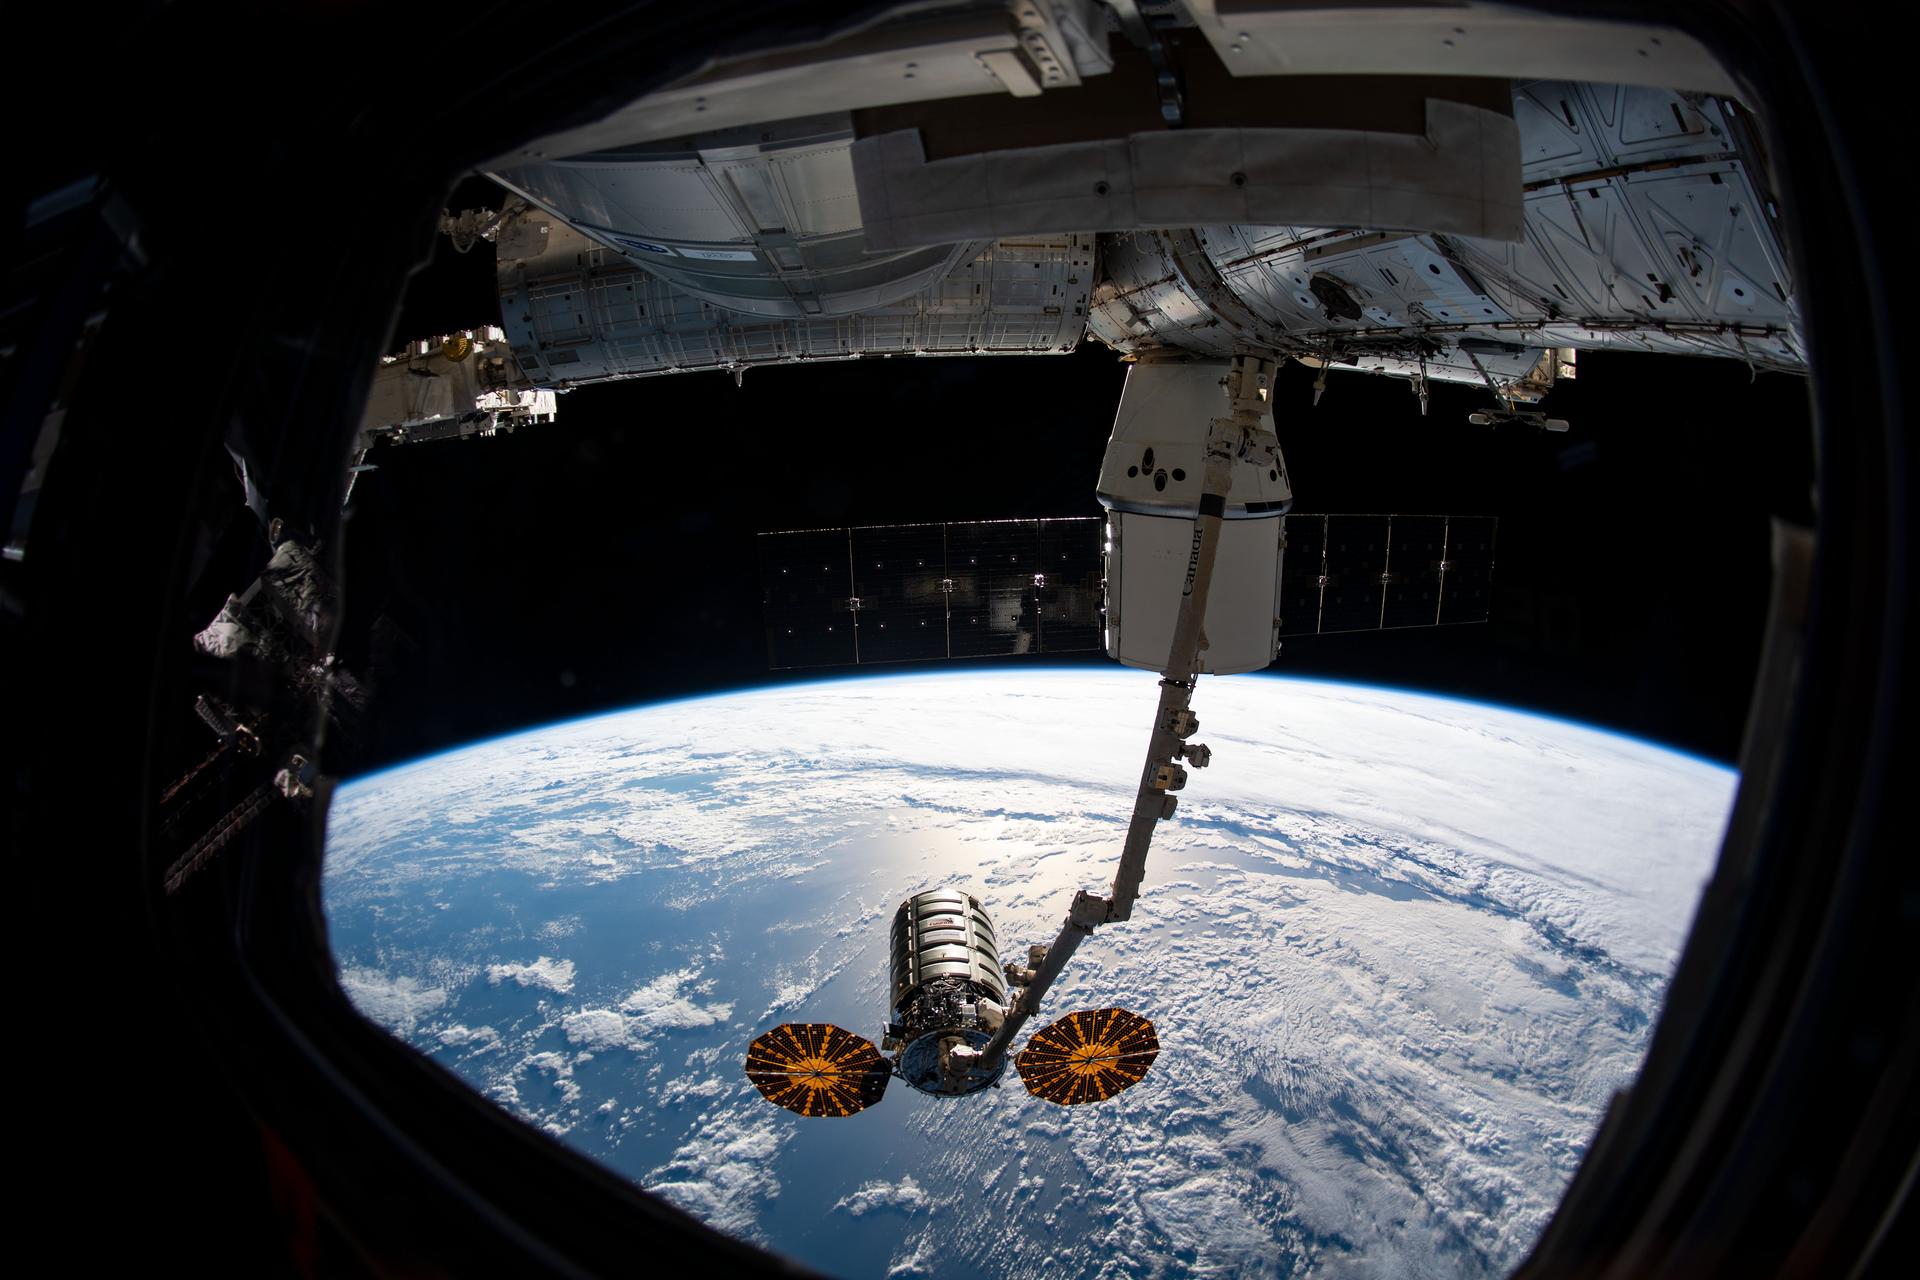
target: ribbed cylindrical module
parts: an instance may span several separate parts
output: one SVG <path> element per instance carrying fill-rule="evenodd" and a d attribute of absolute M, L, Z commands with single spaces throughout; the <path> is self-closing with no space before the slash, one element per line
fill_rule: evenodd
<path fill-rule="evenodd" d="M 958 889 L 937 889 L 918 894 L 901 903 L 894 916 L 891 937 L 891 1011 L 885 1047 L 900 1049 L 897 1060 L 902 1078 L 919 1091 L 947 1096 L 974 1092 L 994 1082 L 1001 1071 L 977 1075 L 952 1070 L 949 1051 L 956 1045 L 975 1048 L 986 1043 L 1007 1001 L 1007 986 L 992 922 L 980 901 Z"/>

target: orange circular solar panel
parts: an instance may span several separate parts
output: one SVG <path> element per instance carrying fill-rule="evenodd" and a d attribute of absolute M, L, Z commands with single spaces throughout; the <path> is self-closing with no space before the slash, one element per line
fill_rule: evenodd
<path fill-rule="evenodd" d="M 852 1115 L 881 1099 L 892 1069 L 871 1041 L 831 1024 L 782 1024 L 758 1036 L 749 1046 L 745 1067 L 748 1078 L 768 1100 L 806 1117 Z"/>
<path fill-rule="evenodd" d="M 1157 1056 L 1159 1044 L 1152 1022 L 1125 1009 L 1112 1008 L 1070 1013 L 1034 1035 L 1014 1063 L 1030 1094 L 1063 1105 L 1102 1101 L 1139 1082 Z"/>

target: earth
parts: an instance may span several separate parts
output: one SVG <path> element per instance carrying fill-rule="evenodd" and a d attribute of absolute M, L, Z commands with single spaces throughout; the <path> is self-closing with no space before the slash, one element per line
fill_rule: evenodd
<path fill-rule="evenodd" d="M 1028 1095 L 1010 1070 L 999 1088 L 961 1099 L 928 1098 L 895 1082 L 882 1102 L 848 1119 L 805 1119 L 768 1104 L 741 1073 L 747 1042 L 780 1021 L 833 1022 L 877 1041 L 886 1016 L 886 934 L 895 905 L 920 889 L 956 884 L 985 902 L 1010 958 L 1053 936 L 1076 887 L 1103 889 L 1113 874 L 1157 692 L 1154 675 L 1124 670 L 1030 669 L 847 679 L 675 702 L 524 732 L 348 782 L 331 806 L 323 895 L 342 984 L 362 1012 L 508 1110 L 711 1224 L 831 1274 L 854 1276 L 1488 1275 L 1517 1265 L 1544 1227 L 1611 1095 L 1634 1077 L 1728 815 L 1737 776 L 1725 767 L 1600 730 L 1502 708 L 1393 690 L 1257 676 L 1203 679 L 1194 700 L 1214 764 L 1192 774 L 1176 818 L 1161 826 L 1134 918 L 1093 934 L 1031 1026 L 1073 1010 L 1119 1005 L 1153 1020 L 1163 1049 L 1143 1082 L 1105 1103 L 1065 1108 Z"/>

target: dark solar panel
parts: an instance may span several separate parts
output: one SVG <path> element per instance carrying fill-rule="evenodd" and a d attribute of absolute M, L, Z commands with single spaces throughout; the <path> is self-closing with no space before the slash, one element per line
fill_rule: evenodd
<path fill-rule="evenodd" d="M 1321 634 L 1380 628 L 1383 597 L 1382 576 L 1387 566 L 1389 517 L 1384 515 L 1331 515 L 1327 516 L 1326 581 L 1322 597 Z"/>
<path fill-rule="evenodd" d="M 1386 593 L 1383 626 L 1391 628 L 1437 625 L 1440 596 L 1441 568 L 1447 549 L 1448 517 L 1442 516 L 1390 516 Z"/>
<path fill-rule="evenodd" d="M 1103 618 L 1104 580 L 1104 520 L 1098 517 L 1048 519 L 1040 521 L 1038 555 L 1039 647 L 1042 652 L 1061 652 L 1104 648 Z"/>
<path fill-rule="evenodd" d="M 1285 549 L 1283 553 L 1280 610 L 1282 636 L 1316 634 L 1320 626 L 1321 588 L 1328 516 L 1322 515 L 1289 515 L 1284 518 Z"/>
<path fill-rule="evenodd" d="M 1074 518 L 880 526 L 764 534 L 761 539 L 770 667 L 781 668 L 1094 650 L 1104 648 L 1104 519 Z M 1295 514 L 1285 517 L 1280 606 L 1283 637 L 1488 620 L 1497 522 L 1492 517 Z"/>
<path fill-rule="evenodd" d="M 858 600 L 858 661 L 865 663 L 947 657 L 947 595 L 942 586 L 945 578 L 944 526 L 936 524 L 863 527 L 851 530 L 854 595 Z"/>
<path fill-rule="evenodd" d="M 1449 517 L 1445 572 L 1438 613 L 1442 624 L 1485 622 L 1489 619 L 1497 535 L 1497 519 L 1493 517 L 1457 517 Z"/>
<path fill-rule="evenodd" d="M 947 575 L 953 584 L 950 618 L 950 657 L 961 658 L 1031 653 L 1038 650 L 1034 576 L 1038 559 L 1038 520 L 954 523 L 947 526 Z"/>
<path fill-rule="evenodd" d="M 762 535 L 760 541 L 768 633 L 769 665 L 775 668 L 849 664 L 857 662 L 853 612 L 849 603 L 853 597 L 847 529 L 828 529 Z"/>

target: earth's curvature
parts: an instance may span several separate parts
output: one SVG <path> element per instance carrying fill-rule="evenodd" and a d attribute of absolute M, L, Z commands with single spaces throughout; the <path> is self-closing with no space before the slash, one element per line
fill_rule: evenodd
<path fill-rule="evenodd" d="M 807 1120 L 767 1104 L 740 1072 L 747 1041 L 779 1021 L 832 1021 L 877 1041 L 885 1015 L 887 926 L 897 901 L 918 889 L 957 883 L 986 901 L 1010 956 L 1052 936 L 1075 888 L 1110 881 L 1158 690 L 1144 672 L 1033 670 L 843 680 L 659 705 L 479 744 L 345 785 L 331 811 L 324 898 L 344 987 L 364 1012 L 510 1110 L 713 1224 L 835 1274 L 858 1276 L 1484 1275 L 1515 1265 L 1545 1224 L 1610 1096 L 1634 1074 L 1731 805 L 1733 772 L 1635 740 L 1505 709 L 1387 690 L 1251 676 L 1202 680 L 1194 702 L 1214 764 L 1193 774 L 1175 820 L 1162 825 L 1134 919 L 1096 931 L 1049 999 L 1047 1014 L 1118 1004 L 1154 1020 L 1163 1049 L 1144 1082 L 1107 1103 L 1065 1109 L 1027 1095 L 1013 1073 L 982 1096 L 935 1100 L 894 1084 L 883 1102 L 851 1118 Z"/>

